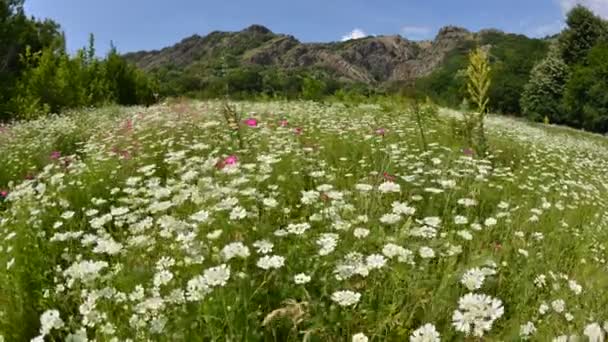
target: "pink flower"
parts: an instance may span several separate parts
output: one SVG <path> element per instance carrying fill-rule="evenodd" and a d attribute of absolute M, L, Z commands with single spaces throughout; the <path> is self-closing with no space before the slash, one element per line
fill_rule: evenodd
<path fill-rule="evenodd" d="M 7 197 L 8 193 L 9 192 L 5 190 L 1 190 L 3 191 L 0 191 L 0 197 L 5 198 Z"/>
<path fill-rule="evenodd" d="M 131 159 L 131 155 L 128 150 L 123 150 L 120 152 L 120 156 L 121 155 L 123 159 Z"/>
<path fill-rule="evenodd" d="M 224 163 L 227 165 L 232 165 L 237 163 L 238 159 L 235 155 L 232 155 L 224 159 Z"/>
<path fill-rule="evenodd" d="M 224 168 L 227 165 L 233 165 L 237 163 L 238 162 L 238 158 L 234 155 L 230 155 L 232 156 L 229 156 L 223 160 L 221 160 L 216 164 L 216 168 L 220 169 L 220 170 Z"/>
<path fill-rule="evenodd" d="M 386 132 L 384 128 L 380 128 L 375 130 L 376 134 L 381 135 L 383 136 Z"/>
<path fill-rule="evenodd" d="M 286 127 L 288 125 L 288 121 L 286 120 L 281 120 L 280 122 L 280 126 L 282 127 Z"/>
<path fill-rule="evenodd" d="M 474 151 L 473 150 L 469 148 L 465 148 L 463 151 L 464 154 L 468 156 L 472 156 L 474 153 Z"/>
<path fill-rule="evenodd" d="M 132 130 L 133 126 L 133 123 L 131 119 L 127 119 L 124 124 L 124 129 L 128 131 Z"/>
<path fill-rule="evenodd" d="M 384 172 L 383 175 L 384 179 L 388 181 L 393 181 L 397 178 L 395 176 L 388 174 L 390 173 Z"/>
<path fill-rule="evenodd" d="M 61 152 L 57 151 L 53 151 L 51 154 L 50 158 L 55 160 L 60 158 L 61 156 Z"/>
<path fill-rule="evenodd" d="M 294 129 L 294 134 L 298 135 L 302 134 L 302 130 L 303 132 L 302 128 L 298 127 Z"/>
<path fill-rule="evenodd" d="M 257 119 L 253 118 L 249 118 L 245 120 L 244 119 L 245 124 L 250 127 L 257 127 L 258 123 Z"/>

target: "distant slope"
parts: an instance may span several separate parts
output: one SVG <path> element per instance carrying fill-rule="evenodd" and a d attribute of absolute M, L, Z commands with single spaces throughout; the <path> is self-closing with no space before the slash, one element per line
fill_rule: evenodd
<path fill-rule="evenodd" d="M 205 36 L 193 35 L 172 46 L 153 51 L 143 51 L 124 54 L 127 59 L 141 68 L 157 74 L 161 83 L 167 87 L 170 94 L 176 95 L 204 89 L 213 94 L 222 93 L 217 87 L 226 87 L 225 83 L 233 84 L 231 89 L 245 92 L 266 87 L 281 89 L 292 87 L 301 88 L 301 84 L 295 81 L 303 72 L 321 72 L 324 80 L 339 83 L 365 84 L 369 86 L 412 85 L 418 80 L 425 92 L 436 96 L 451 105 L 460 101 L 460 96 L 449 99 L 462 84 L 457 72 L 465 65 L 467 52 L 474 46 L 483 46 L 490 50 L 493 65 L 497 67 L 499 85 L 508 87 L 508 99 L 504 100 L 500 94 L 497 98 L 502 111 L 517 111 L 520 92 L 534 63 L 546 53 L 547 41 L 493 30 L 483 30 L 476 33 L 454 26 L 447 26 L 441 29 L 432 41 L 411 41 L 398 35 L 388 36 L 373 36 L 342 42 L 318 43 L 302 43 L 292 36 L 274 33 L 264 26 L 253 25 L 238 32 L 213 32 Z M 237 79 L 226 81 L 226 75 Z M 499 93 L 504 88 L 496 88 Z"/>
<path fill-rule="evenodd" d="M 161 68 L 176 69 L 187 69 L 196 66 L 217 64 L 223 56 L 229 56 L 241 65 L 256 65 L 286 69 L 293 68 L 319 68 L 327 70 L 339 78 L 354 81 L 369 83 L 391 81 L 406 81 L 430 74 L 434 70 L 442 63 L 446 55 L 458 47 L 481 41 L 481 35 L 462 28 L 450 26 L 441 29 L 434 40 L 417 42 L 408 40 L 398 35 L 369 37 L 343 42 L 321 43 L 302 43 L 292 36 L 274 33 L 265 27 L 258 25 L 253 25 L 243 30 L 236 32 L 213 32 L 204 37 L 196 35 L 189 37 L 170 47 L 154 51 L 143 51 L 125 54 L 126 58 L 145 70 L 157 70 Z"/>

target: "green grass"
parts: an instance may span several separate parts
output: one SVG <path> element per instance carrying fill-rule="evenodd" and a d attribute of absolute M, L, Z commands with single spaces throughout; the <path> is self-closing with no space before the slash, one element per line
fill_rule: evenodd
<path fill-rule="evenodd" d="M 79 331 L 98 341 L 214 341 L 349 341 L 359 332 L 373 341 L 405 341 L 422 325 L 432 324 L 443 340 L 521 341 L 521 326 L 530 322 L 537 328 L 530 340 L 547 342 L 560 335 L 583 335 L 588 325 L 608 321 L 606 256 L 608 219 L 608 142 L 602 137 L 556 127 L 533 125 L 502 117 L 488 117 L 489 156 L 465 156 L 463 142 L 456 134 L 458 112 L 443 111 L 425 124 L 428 151 L 423 151 L 412 115 L 394 106 L 363 105 L 355 108 L 302 102 L 236 103 L 239 112 L 259 119 L 258 127 L 241 126 L 245 144 L 241 149 L 221 116 L 221 102 L 195 102 L 188 105 L 172 105 L 143 108 L 106 108 L 8 126 L 0 135 L 0 187 L 10 194 L 0 205 L 0 333 L 6 341 L 27 341 L 41 334 L 41 316 L 49 310 L 58 310 L 61 321 L 45 320 L 47 341 L 62 341 Z M 481 337 L 467 336 L 452 323 L 461 298 L 471 291 L 500 300 L 503 309 Z M 477 289 L 469 290 L 460 280 L 474 267 L 488 273 Z M 331 296 L 344 289 L 361 294 L 356 304 L 342 308 Z M 284 258 L 277 269 L 262 269 L 258 264 L 266 253 Z M 393 224 L 384 223 L 396 202 L 409 209 Z M 231 270 L 225 282 L 208 276 L 220 264 Z M 228 258 L 224 247 L 239 241 L 241 257 Z M 75 269 L 85 260 L 104 267 L 87 273 Z M 379 190 L 388 179 L 399 185 L 399 191 L 383 193 Z M 294 277 L 302 272 L 311 277 L 310 283 L 296 285 Z M 233 154 L 238 162 L 222 168 L 218 163 Z M 338 237 L 321 252 L 321 237 Z M 206 209 L 208 218 L 199 222 L 191 215 Z M 272 251 L 258 251 L 261 240 L 272 243 Z M 304 202 L 302 191 L 314 191 L 316 195 Z M 309 224 L 296 234 L 293 224 Z M 547 313 L 538 312 L 542 304 L 549 306 Z M 281 119 L 288 119 L 288 127 L 280 127 Z M 564 300 L 565 310 L 559 310 L 558 300 Z M 426 259 L 424 250 L 435 255 Z"/>

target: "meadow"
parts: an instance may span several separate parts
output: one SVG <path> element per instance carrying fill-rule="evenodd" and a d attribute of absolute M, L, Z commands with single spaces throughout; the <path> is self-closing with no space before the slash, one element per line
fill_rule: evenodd
<path fill-rule="evenodd" d="M 291 102 L 241 102 L 232 104 L 241 117 L 232 121 L 220 101 L 171 103 L 149 107 L 110 107 L 80 111 L 0 127 L 0 341 L 521 341 L 603 341 L 608 327 L 608 273 L 606 262 L 608 242 L 608 140 L 600 136 L 554 126 L 532 124 L 506 117 L 487 117 L 488 155 L 478 155 L 461 137 L 460 113 L 446 109 L 420 123 L 407 109 L 386 103 L 349 106 L 335 103 Z"/>

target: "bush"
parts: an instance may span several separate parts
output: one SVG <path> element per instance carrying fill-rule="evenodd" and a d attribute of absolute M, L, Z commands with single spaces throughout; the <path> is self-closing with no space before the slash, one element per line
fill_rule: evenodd
<path fill-rule="evenodd" d="M 322 99 L 326 92 L 326 83 L 321 80 L 311 77 L 304 77 L 302 84 L 302 98 L 307 100 L 311 100 L 318 101 Z"/>

